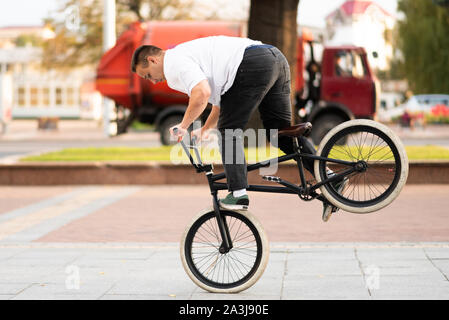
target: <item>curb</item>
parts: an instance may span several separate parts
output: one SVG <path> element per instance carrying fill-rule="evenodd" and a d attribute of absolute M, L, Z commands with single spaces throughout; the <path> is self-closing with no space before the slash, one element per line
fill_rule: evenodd
<path fill-rule="evenodd" d="M 0 165 L 0 185 L 17 185 L 100 185 L 108 184 L 117 185 L 153 185 L 176 184 L 208 184 L 204 174 L 197 174 L 190 164 L 184 164 L 174 165 L 169 162 L 114 162 L 50 163 L 34 162 L 32 163 L 24 163 L 4 164 Z M 407 184 L 449 184 L 449 161 L 418 161 L 410 163 Z M 275 175 L 282 177 L 293 177 L 294 181 L 299 181 L 298 169 L 296 163 L 290 163 L 280 164 Z M 248 183 L 253 184 L 273 184 L 262 180 L 258 169 L 248 173 Z M 223 167 L 220 163 L 214 166 L 214 173 L 223 172 Z M 307 172 L 307 179 L 311 178 Z"/>

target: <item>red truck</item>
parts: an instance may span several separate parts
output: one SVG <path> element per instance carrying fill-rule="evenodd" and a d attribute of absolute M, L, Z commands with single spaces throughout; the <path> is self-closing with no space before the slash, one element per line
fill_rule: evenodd
<path fill-rule="evenodd" d="M 130 70 L 130 63 L 133 51 L 142 44 L 152 44 L 164 49 L 170 49 L 180 43 L 202 37 L 215 35 L 244 36 L 246 24 L 236 22 L 211 21 L 153 21 L 155 22 L 133 23 L 119 38 L 115 46 L 106 52 L 101 59 L 97 69 L 96 87 L 101 94 L 113 100 L 116 104 L 118 133 L 124 133 L 135 118 L 144 123 L 154 124 L 156 128 L 161 134 L 161 142 L 166 145 L 170 142 L 168 129 L 181 121 L 187 106 L 188 97 L 169 88 L 166 83 L 153 84 L 140 78 Z M 353 118 L 373 118 L 376 112 L 378 96 L 376 80 L 369 66 L 365 50 L 355 46 L 324 47 L 322 63 L 315 61 L 313 50 L 313 41 L 309 38 L 298 37 L 298 65 L 296 84 L 295 121 L 310 121 L 315 126 L 311 137 L 317 145 L 326 132 L 338 124 Z M 304 54 L 306 46 L 310 46 L 311 60 L 304 63 Z M 303 78 L 306 70 L 308 77 L 307 81 Z M 208 115 L 205 111 L 203 119 Z"/>

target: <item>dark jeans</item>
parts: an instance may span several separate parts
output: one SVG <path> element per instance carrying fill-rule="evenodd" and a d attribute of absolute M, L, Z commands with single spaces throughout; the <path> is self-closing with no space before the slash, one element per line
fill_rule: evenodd
<path fill-rule="evenodd" d="M 264 47 L 251 47 L 246 49 L 243 59 L 238 69 L 233 85 L 221 98 L 221 104 L 218 125 L 218 129 L 221 135 L 220 148 L 229 191 L 247 188 L 247 169 L 244 155 L 243 138 L 242 133 L 254 109 L 258 107 L 264 127 L 267 131 L 266 136 L 270 141 L 269 129 L 281 129 L 291 125 L 290 71 L 286 57 L 275 47 Z M 289 154 L 294 153 L 293 140 L 289 137 L 278 137 L 278 146 L 284 153 Z M 315 154 L 315 150 L 312 144 L 304 137 L 299 137 L 304 152 Z M 305 168 L 313 173 L 313 161 L 307 159 L 304 163 Z M 229 152 L 232 147 L 232 160 L 228 158 Z M 225 129 L 233 129 L 233 134 L 229 134 L 229 130 L 227 134 Z"/>

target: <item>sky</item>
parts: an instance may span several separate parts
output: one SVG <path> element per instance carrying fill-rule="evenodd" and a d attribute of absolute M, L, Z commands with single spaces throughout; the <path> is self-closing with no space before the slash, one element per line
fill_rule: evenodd
<path fill-rule="evenodd" d="M 5 0 L 0 0 L 0 27 L 22 25 L 20 26 L 42 25 L 42 19 L 49 15 L 53 11 L 57 10 L 63 1 L 59 0 L 15 0 L 11 1 Z M 344 2 L 346 0 L 300 0 L 298 11 L 300 24 L 305 25 L 321 27 L 325 27 L 324 17 Z M 372 0 L 379 4 L 390 13 L 396 14 L 397 0 Z M 250 0 L 228 0 L 225 2 L 221 0 L 220 6 L 227 4 L 231 7 L 247 7 L 243 4 L 248 4 Z"/>
<path fill-rule="evenodd" d="M 48 13 L 59 8 L 61 1 L 55 0 L 0 0 L 0 27 L 9 26 L 35 26 L 42 25 L 43 23 L 42 19 L 46 17 Z"/>

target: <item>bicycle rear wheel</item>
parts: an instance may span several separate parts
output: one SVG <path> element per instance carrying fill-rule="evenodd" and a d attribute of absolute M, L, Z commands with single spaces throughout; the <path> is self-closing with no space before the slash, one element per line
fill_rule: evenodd
<path fill-rule="evenodd" d="M 408 174 L 408 158 L 402 143 L 395 133 L 386 126 L 372 120 L 352 120 L 343 123 L 331 130 L 320 143 L 317 154 L 323 157 L 356 162 L 363 161 L 366 165 L 366 170 L 359 172 L 353 172 L 346 177 L 348 181 L 344 189 L 339 193 L 332 184 L 326 184 L 320 187 L 321 192 L 333 205 L 349 212 L 358 213 L 367 213 L 379 210 L 392 202 L 399 194 L 406 182 Z M 326 161 L 315 160 L 315 179 L 320 182 L 328 178 L 327 167 L 336 173 L 342 172 L 350 167 L 341 165 Z"/>
<path fill-rule="evenodd" d="M 215 213 L 212 207 L 199 214 L 185 230 L 181 243 L 181 257 L 184 269 L 192 280 L 200 287 L 210 292 L 233 293 L 242 291 L 253 285 L 260 277 L 264 271 L 268 262 L 269 248 L 267 237 L 261 225 L 249 211 L 221 211 L 221 215 L 226 219 L 233 246 L 229 252 L 223 254 L 218 251 L 222 242 Z"/>

